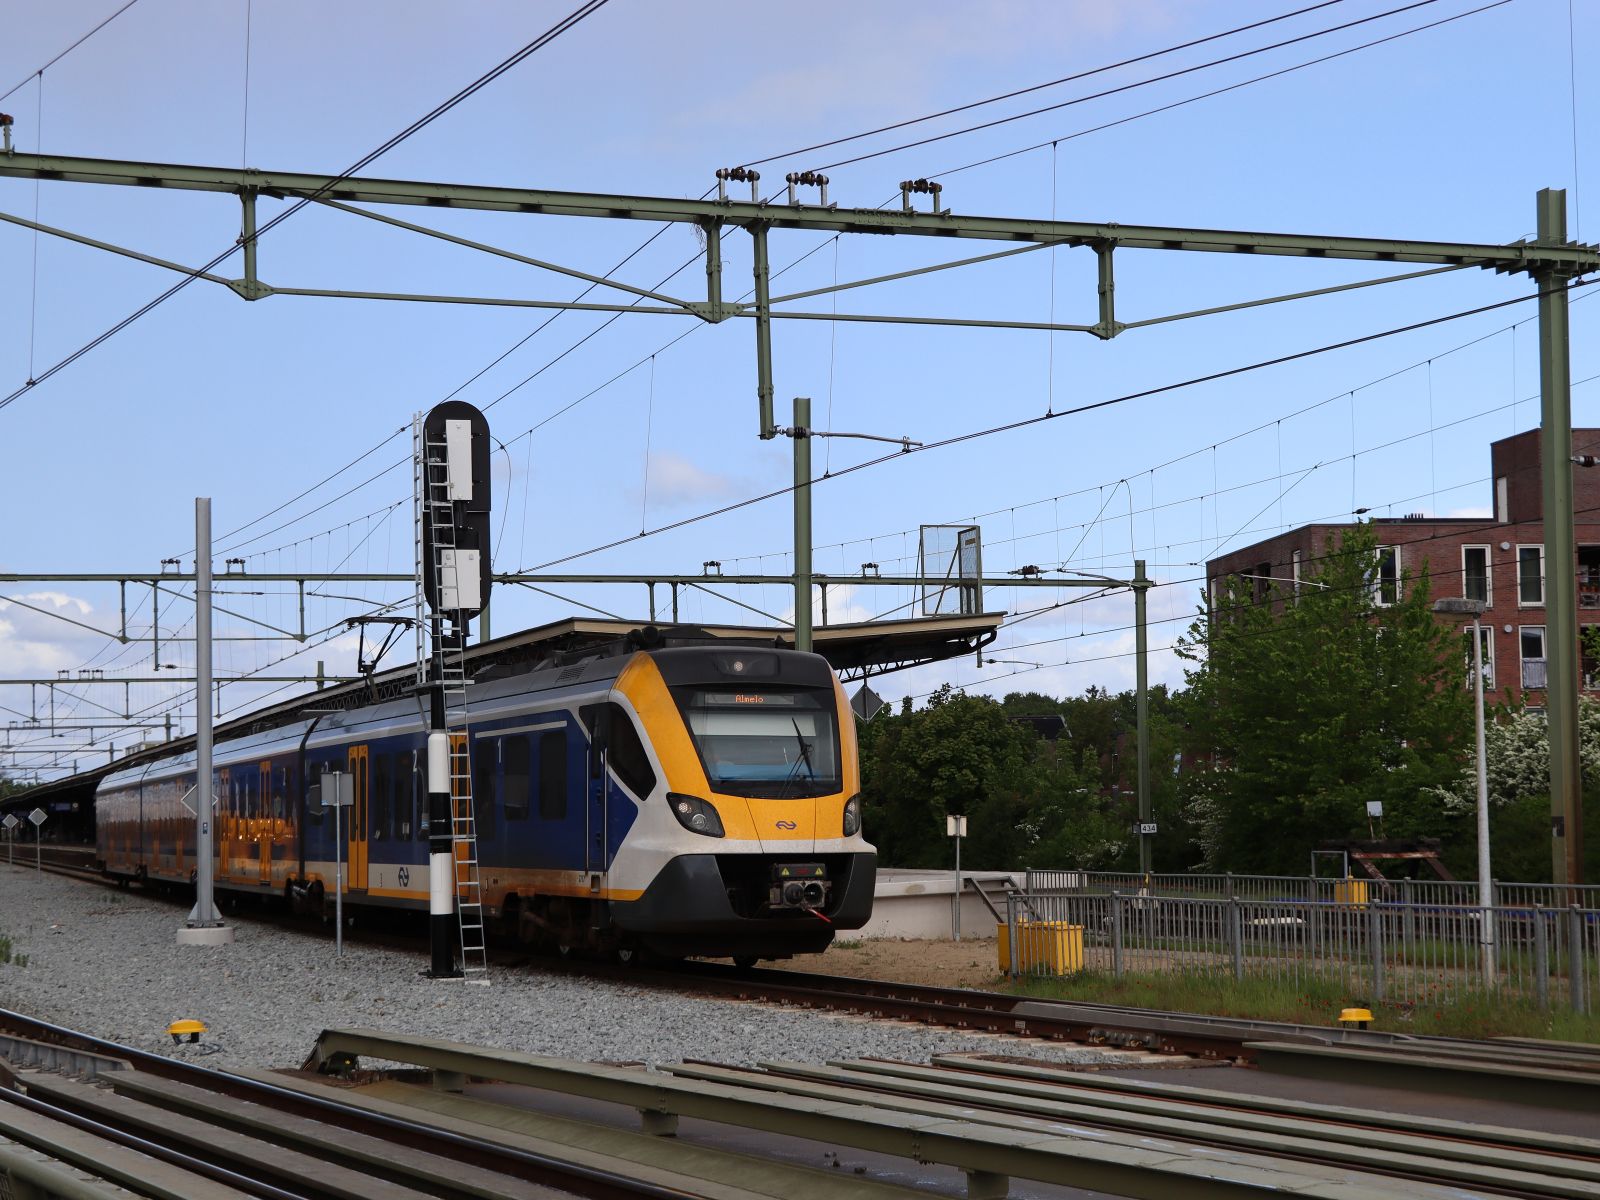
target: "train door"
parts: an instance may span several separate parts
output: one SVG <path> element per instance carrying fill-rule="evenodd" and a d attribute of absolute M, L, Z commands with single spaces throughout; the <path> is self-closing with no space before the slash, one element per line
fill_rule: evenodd
<path fill-rule="evenodd" d="M 606 850 L 607 760 L 610 726 L 610 705 L 596 705 L 590 744 L 588 780 L 586 791 L 585 840 L 585 869 L 591 876 L 606 872 Z"/>
<path fill-rule="evenodd" d="M 366 889 L 368 885 L 368 798 L 369 764 L 368 748 L 364 745 L 350 747 L 348 753 L 349 769 L 353 777 L 353 802 L 348 814 L 348 843 L 349 885 L 351 889 Z"/>
<path fill-rule="evenodd" d="M 261 883 L 271 885 L 272 848 L 275 837 L 272 767 L 270 762 L 262 762 L 259 767 L 260 795 L 256 827 L 257 853 L 259 867 L 258 879 Z"/>
<path fill-rule="evenodd" d="M 233 868 L 233 840 L 235 833 L 236 782 L 232 778 L 231 769 L 223 768 L 219 774 L 218 796 L 212 815 L 213 840 L 219 860 L 217 874 L 219 878 L 226 878 L 231 875 Z M 197 786 L 194 798 L 196 807 L 202 803 L 201 792 Z"/>

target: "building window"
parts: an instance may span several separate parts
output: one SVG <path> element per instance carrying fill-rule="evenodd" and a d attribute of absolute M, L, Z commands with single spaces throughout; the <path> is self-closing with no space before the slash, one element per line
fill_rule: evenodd
<path fill-rule="evenodd" d="M 1544 689 L 1547 685 L 1547 663 L 1545 651 L 1545 626 L 1522 626 L 1519 631 L 1522 685 L 1523 689 Z"/>
<path fill-rule="evenodd" d="M 1399 602 L 1401 587 L 1401 549 L 1396 546 L 1380 546 L 1374 551 L 1377 561 L 1377 569 L 1373 587 L 1373 600 L 1377 606 L 1389 606 Z"/>
<path fill-rule="evenodd" d="M 1495 689 L 1495 676 L 1493 652 L 1493 628 L 1489 626 L 1480 626 L 1479 630 L 1484 689 L 1486 693 Z M 1473 686 L 1472 672 L 1473 664 L 1472 638 L 1473 632 L 1469 625 L 1464 631 L 1464 657 L 1466 685 L 1469 689 Z"/>
<path fill-rule="evenodd" d="M 1600 608 L 1600 545 L 1584 545 L 1577 548 L 1577 583 L 1579 608 L 1592 609 Z"/>
<path fill-rule="evenodd" d="M 1291 559 L 1291 574 L 1293 594 L 1298 597 L 1301 590 L 1302 551 L 1294 548 Z"/>
<path fill-rule="evenodd" d="M 1254 599 L 1258 603 L 1264 602 L 1269 598 L 1272 584 L 1272 562 L 1263 562 L 1256 565 L 1252 577 Z"/>
<path fill-rule="evenodd" d="M 1498 476 L 1495 481 L 1495 490 L 1496 518 L 1498 522 L 1505 523 L 1509 522 L 1508 505 L 1508 482 L 1506 476 Z"/>
<path fill-rule="evenodd" d="M 1519 545 L 1517 549 L 1518 573 L 1518 604 L 1523 607 L 1537 607 L 1544 605 L 1544 547 L 1540 545 L 1527 546 Z"/>
<path fill-rule="evenodd" d="M 1492 603 L 1489 567 L 1490 549 L 1487 545 L 1468 545 L 1462 547 L 1462 594 L 1464 598 L 1481 601 L 1487 605 Z"/>

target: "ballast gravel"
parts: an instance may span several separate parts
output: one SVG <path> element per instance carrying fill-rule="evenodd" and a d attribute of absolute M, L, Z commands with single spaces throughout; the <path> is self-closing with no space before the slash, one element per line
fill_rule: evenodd
<path fill-rule="evenodd" d="M 745 1065 L 778 1059 L 820 1062 L 831 1058 L 877 1056 L 916 1061 L 951 1052 L 1025 1054 L 1060 1061 L 1103 1062 L 1118 1055 L 988 1035 L 962 1035 L 862 1018 L 697 997 L 541 972 L 537 966 L 496 969 L 489 988 L 425 980 L 426 949 L 396 949 L 346 941 L 343 957 L 335 957 L 332 934 L 281 927 L 249 915 L 229 916 L 238 940 L 226 947 L 178 946 L 174 938 L 186 909 L 142 895 L 0 863 L 0 961 L 1 1007 L 141 1049 L 176 1055 L 216 1066 L 297 1067 L 326 1027 L 365 1027 L 587 1061 L 642 1061 L 653 1065 L 695 1058 Z M 208 1028 L 200 1044 L 175 1046 L 166 1027 L 185 1017 L 199 1019 Z"/>

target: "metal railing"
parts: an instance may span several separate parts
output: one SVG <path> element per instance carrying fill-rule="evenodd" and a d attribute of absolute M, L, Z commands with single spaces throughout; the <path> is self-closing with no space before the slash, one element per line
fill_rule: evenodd
<path fill-rule="evenodd" d="M 1500 904 L 1484 910 L 1473 904 L 1324 899 L 1179 896 L 1117 890 L 1030 892 L 1006 896 L 1006 955 L 1011 976 L 1070 974 L 1080 970 L 1110 974 L 1186 974 L 1272 980 L 1296 987 L 1319 981 L 1338 986 L 1344 995 L 1380 1002 L 1414 1003 L 1447 1002 L 1492 991 L 1548 1007 L 1559 1006 L 1586 1013 L 1600 987 L 1600 907 L 1589 905 Z"/>
<path fill-rule="evenodd" d="M 1030 894 L 1107 894 L 1117 892 L 1167 898 L 1226 899 L 1234 897 L 1248 901 L 1303 901 L 1323 904 L 1372 900 L 1386 903 L 1477 908 L 1479 899 L 1477 881 L 1420 880 L 1229 874 L 1152 874 L 1146 877 L 1136 872 L 1097 872 L 1062 870 L 1028 870 L 1023 889 Z M 1575 903 L 1585 908 L 1600 908 L 1600 884 L 1575 885 L 1494 881 L 1491 885 L 1491 904 L 1515 908 L 1537 906 L 1563 908 Z"/>

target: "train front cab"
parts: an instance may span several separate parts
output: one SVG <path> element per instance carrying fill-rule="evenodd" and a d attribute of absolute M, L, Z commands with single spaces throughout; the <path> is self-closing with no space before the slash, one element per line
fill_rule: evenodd
<path fill-rule="evenodd" d="M 839 930 L 858 929 L 870 918 L 877 855 L 861 834 L 858 765 L 853 714 L 832 670 L 821 656 L 760 649 L 685 647 L 638 654 L 620 674 L 613 693 L 632 708 L 665 776 L 653 792 L 666 803 L 645 803 L 611 870 L 611 922 L 646 948 L 666 955 L 778 957 L 824 950 Z"/>

